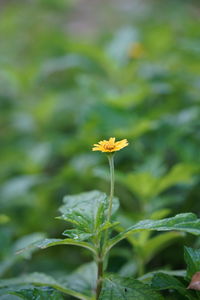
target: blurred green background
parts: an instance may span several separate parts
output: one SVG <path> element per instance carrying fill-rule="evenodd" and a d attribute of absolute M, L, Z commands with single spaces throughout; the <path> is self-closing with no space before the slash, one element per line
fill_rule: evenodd
<path fill-rule="evenodd" d="M 125 225 L 132 224 L 139 219 L 169 215 L 189 211 L 199 214 L 200 189 L 199 184 L 200 142 L 200 1 L 152 1 L 148 0 L 134 1 L 88 1 L 40 0 L 12 1 L 0 1 L 0 112 L 1 134 L 0 177 L 1 183 L 0 196 L 0 276 L 5 277 L 16 276 L 25 272 L 40 271 L 50 273 L 69 272 L 90 259 L 88 253 L 74 247 L 58 247 L 37 252 L 27 261 L 30 256 L 15 256 L 16 250 L 28 243 L 41 237 L 46 233 L 48 237 L 60 237 L 66 226 L 63 221 L 55 220 L 64 195 L 97 189 L 108 192 L 109 188 L 107 161 L 105 155 L 91 151 L 92 144 L 114 135 L 118 139 L 128 138 L 129 146 L 116 155 L 116 195 L 120 198 L 121 208 L 118 218 Z M 170 245 L 157 256 L 147 258 L 146 271 L 165 266 L 176 268 L 184 268 L 182 250 L 184 244 L 192 246 L 200 244 L 199 240 L 189 237 L 176 240 L 177 257 L 174 257 L 174 244 Z M 111 254 L 110 270 L 126 272 L 123 267 L 130 261 L 131 246 L 125 242 Z"/>

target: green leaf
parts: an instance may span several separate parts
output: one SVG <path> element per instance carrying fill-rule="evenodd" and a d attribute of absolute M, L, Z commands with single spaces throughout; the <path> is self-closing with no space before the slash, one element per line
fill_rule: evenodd
<path fill-rule="evenodd" d="M 177 279 L 174 277 L 170 275 L 162 273 L 156 273 L 153 278 L 152 283 L 152 287 L 158 290 L 170 289 L 174 289 L 179 290 L 185 293 L 185 291 L 186 287 Z"/>
<path fill-rule="evenodd" d="M 80 293 L 84 296 L 80 299 L 88 299 L 87 296 L 91 300 L 93 299 L 93 295 L 95 292 L 97 276 L 97 267 L 96 263 L 92 262 L 83 265 L 77 269 L 70 275 L 63 275 L 57 280 L 57 284 L 65 289 L 71 290 L 80 294 Z M 33 290 L 36 290 L 34 282 L 36 281 L 31 279 L 34 277 L 39 278 L 37 279 L 45 278 L 45 282 L 50 279 L 50 276 L 45 275 L 40 273 L 36 273 L 27 275 L 32 282 L 31 285 L 24 281 L 24 284 L 16 283 L 16 278 L 12 281 L 10 281 L 9 287 L 0 287 L 0 295 L 11 293 L 20 293 L 25 291 L 26 295 L 33 294 Z M 42 291 L 48 291 L 53 289 L 45 286 L 45 288 L 40 289 L 36 289 Z M 55 280 L 51 276 L 51 280 Z M 48 286 L 51 286 L 49 282 Z"/>
<path fill-rule="evenodd" d="M 85 242 L 77 241 L 73 239 L 45 239 L 37 243 L 37 247 L 44 249 L 52 246 L 63 245 L 72 245 L 79 246 L 85 248 L 89 250 L 94 254 L 96 255 L 96 249 L 89 243 Z"/>
<path fill-rule="evenodd" d="M 59 218 L 73 224 L 74 227 L 76 227 L 76 232 L 65 231 L 64 234 L 65 236 L 66 234 L 72 238 L 73 233 L 77 240 L 83 240 L 88 239 L 94 235 L 95 235 L 101 230 L 102 226 L 106 224 L 106 219 L 108 206 L 108 202 L 107 195 L 99 191 L 91 191 L 89 192 L 83 193 L 76 195 L 64 196 L 64 205 L 59 209 L 62 214 Z M 115 213 L 118 208 L 119 204 L 117 199 L 115 197 L 113 205 L 112 213 Z"/>
<path fill-rule="evenodd" d="M 192 176 L 198 169 L 199 168 L 195 165 L 189 164 L 177 164 L 172 168 L 168 174 L 163 177 L 159 183 L 158 188 L 158 193 L 159 193 L 168 188 L 171 186 L 181 183 L 190 183 L 192 178 Z"/>
<path fill-rule="evenodd" d="M 154 275 L 152 282 L 152 288 L 158 290 L 165 290 L 169 289 L 172 290 L 176 290 L 184 297 L 191 300 L 195 300 L 196 298 L 193 297 L 191 292 L 188 290 L 186 288 L 182 282 L 174 277 L 170 275 L 162 273 L 158 273 Z"/>
<path fill-rule="evenodd" d="M 186 273 L 186 271 L 184 270 L 161 270 L 163 269 L 147 273 L 139 277 L 138 279 L 146 283 L 148 283 L 152 282 L 152 280 L 155 275 L 159 273 L 166 274 L 171 276 L 182 277 L 182 278 L 185 277 Z"/>
<path fill-rule="evenodd" d="M 67 283 L 67 284 L 70 288 L 78 292 L 82 293 L 86 295 L 90 295 L 92 290 L 94 292 L 96 288 L 97 274 L 97 266 L 95 262 L 91 262 L 83 265 L 77 269 L 71 274 L 64 279 Z"/>
<path fill-rule="evenodd" d="M 3 214 L 0 214 L 0 225 L 3 224 L 4 224 L 10 221 L 10 219 L 7 215 Z"/>
<path fill-rule="evenodd" d="M 147 262 L 157 253 L 168 246 L 169 245 L 176 239 L 184 236 L 184 234 L 180 232 L 165 232 L 167 233 L 163 233 L 149 239 L 145 244 L 145 246 L 143 252 L 145 261 Z"/>
<path fill-rule="evenodd" d="M 70 239 L 74 239 L 78 241 L 82 241 L 87 240 L 94 235 L 92 234 L 83 232 L 83 231 L 76 229 L 67 229 L 69 230 L 65 230 L 63 233 L 63 235 L 64 235 L 70 238 Z"/>
<path fill-rule="evenodd" d="M 105 222 L 105 223 L 101 225 L 100 230 L 100 231 L 104 231 L 108 229 L 113 228 L 120 224 L 120 222 Z"/>
<path fill-rule="evenodd" d="M 137 223 L 129 228 L 123 232 L 120 233 L 112 239 L 110 241 L 108 245 L 107 252 L 111 248 L 117 243 L 125 238 L 126 238 L 131 234 L 138 231 L 150 230 L 163 231 L 171 231 L 171 230 L 187 232 L 195 235 L 199 235 L 200 233 L 200 220 L 199 218 L 198 220 L 196 215 L 192 213 L 182 213 L 184 214 L 179 214 L 174 217 L 168 218 L 166 218 L 162 220 L 144 220 Z"/>
<path fill-rule="evenodd" d="M 195 249 L 187 247 L 184 247 L 184 258 L 187 265 L 187 270 L 186 277 L 189 281 L 195 273 L 200 271 L 200 251 L 199 249 Z"/>
<path fill-rule="evenodd" d="M 47 236 L 43 233 L 34 233 L 24 236 L 16 241 L 12 248 L 7 254 L 3 261 L 0 264 L 0 277 L 16 263 L 21 260 L 26 259 L 30 259 L 33 253 L 37 250 L 37 246 L 34 244 Z M 19 251 L 19 249 L 23 249 L 21 248 L 25 249 L 23 251 Z M 29 246 L 31 242 L 32 246 L 30 248 Z M 16 255 L 17 252 L 20 255 Z"/>
<path fill-rule="evenodd" d="M 19 295 L 9 294 L 4 294 L 6 295 L 2 295 L 0 298 L 0 300 L 19 300 L 24 299 L 22 300 L 26 299 L 25 300 L 27 299 L 23 297 L 22 299 Z"/>
<path fill-rule="evenodd" d="M 91 61 L 88 57 L 78 54 L 72 53 L 65 56 L 58 57 L 47 61 L 43 67 L 40 75 L 42 79 L 52 75 L 53 74 L 58 73 L 58 74 L 64 71 L 68 71 L 68 72 L 73 70 L 76 71 L 84 71 L 88 72 L 94 71 L 92 72 L 98 71 L 102 71 L 100 67 L 93 61 Z"/>
<path fill-rule="evenodd" d="M 34 300 L 32 299 L 51 300 L 64 300 L 64 299 L 60 293 L 51 288 L 45 288 L 47 287 L 41 288 L 37 288 L 33 286 L 26 286 L 28 287 L 23 286 L 22 287 L 18 287 L 7 289 L 7 293 L 5 290 L 5 294 L 15 295 L 19 297 L 21 298 L 19 299 Z"/>
<path fill-rule="evenodd" d="M 21 285 L 22 286 L 32 284 L 30 285 L 38 286 L 51 287 L 65 294 L 67 294 L 82 300 L 87 300 L 91 299 L 90 297 L 68 288 L 66 285 L 60 283 L 50 276 L 40 273 L 34 273 L 26 275 L 16 278 L 15 278 L 0 280 L 0 291 L 4 288 L 8 288 L 8 290 L 12 287 L 17 287 Z"/>
<path fill-rule="evenodd" d="M 73 213 L 77 212 L 77 215 L 85 216 L 87 218 L 93 223 L 96 218 L 96 217 L 99 212 L 98 209 L 104 207 L 102 208 L 106 209 L 108 205 L 107 196 L 106 194 L 99 191 L 94 190 L 94 191 L 87 192 L 76 195 L 73 195 L 65 196 L 63 200 L 64 204 L 64 205 L 60 207 L 59 211 L 62 213 L 64 218 L 65 218 L 73 212 Z M 112 213 L 114 214 L 118 208 L 120 206 L 116 198 L 113 204 L 113 209 Z"/>
<path fill-rule="evenodd" d="M 151 121 L 145 119 L 140 121 L 139 120 L 136 124 L 135 122 L 126 128 L 120 127 L 114 131 L 114 134 L 119 137 L 124 138 L 124 136 L 125 136 L 130 139 L 136 139 L 152 129 L 154 125 L 155 124 Z M 136 183 L 135 185 L 133 181 L 131 182 L 134 184 L 134 188 L 137 189 Z M 129 180 L 129 187 L 131 190 L 131 183 Z M 130 180 L 131 178 L 127 179 Z"/>
<path fill-rule="evenodd" d="M 125 277 L 129 277 L 133 276 L 137 273 L 138 269 L 138 263 L 134 258 L 131 260 L 129 259 L 121 268 L 118 273 L 120 276 Z"/>
<path fill-rule="evenodd" d="M 161 300 L 164 298 L 156 292 L 151 289 L 152 288 L 147 285 L 146 285 L 139 281 L 131 278 L 126 278 L 112 275 L 104 279 L 103 287 L 100 296 L 99 300 L 123 300 L 121 299 L 128 300 L 147 300 L 145 299 L 154 300 Z"/>
<path fill-rule="evenodd" d="M 196 165 L 188 164 L 177 164 L 164 176 L 160 178 L 153 176 L 150 172 L 145 172 L 131 173 L 125 176 L 122 176 L 120 180 L 133 192 L 137 194 L 142 200 L 151 198 L 155 197 L 165 190 L 175 185 L 182 183 L 191 183 L 192 176 L 197 172 L 198 168 Z"/>
<path fill-rule="evenodd" d="M 77 43 L 74 44 L 73 42 L 68 45 L 69 49 L 69 51 L 76 53 L 78 53 L 84 56 L 89 58 L 97 64 L 99 65 L 99 67 L 103 68 L 105 72 L 106 72 L 109 74 L 113 72 L 113 67 L 114 67 L 112 63 L 102 50 L 102 49 L 91 44 L 89 45 L 75 42 Z"/>
<path fill-rule="evenodd" d="M 25 248 L 28 250 L 24 251 L 23 252 L 22 256 L 27 259 L 30 259 L 32 254 L 36 249 L 36 247 L 29 248 L 27 247 L 31 244 L 29 243 L 36 243 L 40 241 L 46 237 L 46 234 L 42 233 L 34 233 L 24 236 L 15 242 L 13 249 L 14 254 L 16 257 L 16 254 L 20 249 Z"/>
<path fill-rule="evenodd" d="M 142 172 L 140 173 L 131 173 L 123 177 L 122 178 L 123 183 L 134 193 L 136 193 L 139 198 L 144 199 L 150 198 L 156 195 L 156 189 L 158 182 L 159 179 L 152 176 L 150 173 L 146 172 Z"/>
<path fill-rule="evenodd" d="M 152 218 L 150 219 L 156 220 L 161 219 L 169 215 L 171 211 L 169 210 L 171 209 L 164 208 L 163 209 L 159 209 L 159 210 L 153 212 L 150 217 Z"/>

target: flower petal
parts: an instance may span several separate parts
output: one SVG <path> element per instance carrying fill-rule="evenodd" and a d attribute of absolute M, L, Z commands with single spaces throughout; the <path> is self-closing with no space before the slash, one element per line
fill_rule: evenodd
<path fill-rule="evenodd" d="M 112 144 L 116 143 L 115 142 L 115 137 L 111 137 L 108 142 Z"/>

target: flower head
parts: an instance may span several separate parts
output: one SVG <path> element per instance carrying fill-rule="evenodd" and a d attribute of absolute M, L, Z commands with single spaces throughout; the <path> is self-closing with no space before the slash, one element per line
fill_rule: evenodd
<path fill-rule="evenodd" d="M 132 58 L 137 59 L 143 57 L 145 52 L 143 45 L 139 42 L 134 42 L 136 43 L 132 43 L 130 49 L 129 47 L 128 54 L 129 58 Z"/>
<path fill-rule="evenodd" d="M 112 137 L 108 140 L 104 140 L 97 143 L 99 144 L 94 144 L 94 148 L 93 146 L 92 151 L 110 152 L 113 152 L 118 151 L 127 146 L 128 146 L 128 142 L 127 139 L 124 139 L 120 141 L 115 142 L 115 138 L 112 138 Z"/>

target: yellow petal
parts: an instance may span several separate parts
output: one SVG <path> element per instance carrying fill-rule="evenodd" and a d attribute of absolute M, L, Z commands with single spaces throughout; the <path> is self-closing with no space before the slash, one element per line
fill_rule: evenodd
<path fill-rule="evenodd" d="M 114 144 L 115 142 L 115 138 L 110 137 L 112 138 L 109 139 L 109 143 Z"/>

